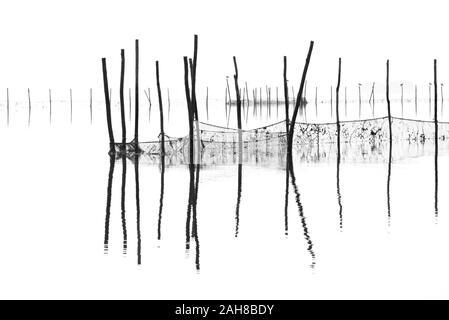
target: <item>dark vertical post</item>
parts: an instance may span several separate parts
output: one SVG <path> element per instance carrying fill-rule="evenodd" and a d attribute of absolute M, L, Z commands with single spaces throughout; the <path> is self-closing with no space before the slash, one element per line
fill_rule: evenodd
<path fill-rule="evenodd" d="M 312 53 L 314 42 L 312 41 L 311 40 L 310 44 L 305 64 L 303 72 L 299 91 L 298 92 L 296 103 L 292 118 L 291 125 L 289 128 L 288 142 L 288 146 L 287 153 L 290 162 L 292 162 L 292 153 L 293 141 L 294 129 L 298 111 L 300 106 L 300 102 L 302 94 L 308 68 L 310 62 L 310 58 Z"/>
<path fill-rule="evenodd" d="M 437 93 L 438 89 L 437 82 L 437 61 L 438 60 L 434 59 L 434 119 L 435 141 L 435 155 L 434 159 L 435 163 L 435 205 L 434 203 L 435 209 L 435 217 L 438 217 L 438 146 L 439 142 L 438 125 L 438 118 L 437 97 Z"/>
<path fill-rule="evenodd" d="M 193 138 L 193 113 L 191 99 L 190 95 L 189 80 L 189 68 L 187 58 L 185 55 L 183 59 L 184 61 L 184 79 L 186 99 L 188 112 L 189 132 L 189 166 L 193 165 L 193 151 L 194 147 Z M 191 195 L 189 195 L 190 200 L 191 199 Z M 226 92 L 226 98 L 227 96 L 227 90 Z M 191 183 L 193 183 L 193 180 L 191 180 Z M 193 174 L 192 171 L 191 169 L 191 173 Z M 190 178 L 193 179 L 193 177 Z M 189 206 L 190 208 L 190 203 Z"/>
<path fill-rule="evenodd" d="M 389 94 L 389 60 L 387 60 L 387 64 L 386 65 L 387 69 L 386 82 L 386 90 L 387 108 L 388 114 L 389 136 L 389 157 L 388 166 L 387 187 L 387 201 L 388 221 L 388 225 L 390 225 L 391 210 L 390 205 L 390 185 L 391 175 L 392 153 L 392 127 L 391 110 Z"/>
<path fill-rule="evenodd" d="M 122 138 L 122 150 L 125 150 L 126 146 L 126 127 L 125 112 L 124 91 L 124 87 L 125 65 L 125 53 L 124 49 L 121 49 L 121 63 L 120 84 L 120 108 L 121 116 Z"/>
<path fill-rule="evenodd" d="M 134 138 L 134 142 L 136 146 L 136 152 L 138 149 L 138 135 L 139 113 L 139 41 L 137 38 L 135 41 L 135 127 Z"/>
<path fill-rule="evenodd" d="M 341 58 L 339 58 L 338 73 L 338 79 L 336 91 L 336 116 L 337 136 L 337 156 L 340 157 L 340 142 L 341 144 L 340 138 L 341 140 L 340 133 L 340 127 L 339 108 L 339 92 L 340 88 L 341 68 Z"/>
<path fill-rule="evenodd" d="M 341 150 L 341 136 L 340 129 L 339 106 L 339 95 L 341 75 L 341 58 L 339 58 L 338 71 L 338 79 L 336 91 L 336 114 L 337 136 L 337 198 L 339 206 L 340 229 L 342 229 L 343 225 L 342 206 L 341 202 L 340 183 L 340 172 Z"/>
<path fill-rule="evenodd" d="M 102 58 L 102 69 L 103 73 L 104 91 L 105 96 L 106 114 L 108 130 L 110 147 L 110 153 L 115 153 L 115 144 L 112 125 L 111 116 L 111 109 L 108 84 L 107 71 L 106 58 Z"/>
<path fill-rule="evenodd" d="M 238 83 L 238 70 L 237 65 L 236 58 L 234 55 L 233 59 L 235 71 L 234 79 L 235 83 L 235 87 L 237 100 L 237 121 L 238 133 L 239 153 L 239 162 L 241 162 L 242 150 L 242 131 L 241 110 L 241 101 Z"/>
<path fill-rule="evenodd" d="M 157 86 L 159 103 L 160 123 L 160 127 L 161 145 L 160 150 L 161 148 L 161 155 L 165 157 L 165 139 L 164 128 L 163 109 L 162 98 L 161 93 L 159 77 L 159 63 L 160 62 L 156 61 L 156 74 Z"/>

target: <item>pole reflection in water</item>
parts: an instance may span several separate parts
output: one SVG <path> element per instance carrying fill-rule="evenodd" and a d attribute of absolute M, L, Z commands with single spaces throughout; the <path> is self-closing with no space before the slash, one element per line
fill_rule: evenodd
<path fill-rule="evenodd" d="M 235 237 L 238 237 L 240 216 L 241 191 L 242 193 L 242 163 L 239 162 L 238 165 L 238 177 L 237 192 L 236 211 L 235 220 L 236 222 Z"/>
<path fill-rule="evenodd" d="M 165 156 L 161 154 L 160 159 L 160 196 L 159 205 L 158 226 L 158 240 L 161 240 L 161 231 L 162 215 L 163 207 L 164 193 L 165 173 Z"/>
<path fill-rule="evenodd" d="M 196 254 L 195 260 L 196 270 L 199 271 L 200 269 L 200 248 L 198 232 L 197 211 L 198 192 L 199 182 L 200 164 L 196 164 L 196 175 L 195 190 L 194 195 L 195 193 L 192 211 L 193 212 L 192 223 L 192 236 L 195 242 Z"/>
<path fill-rule="evenodd" d="M 108 178 L 107 193 L 106 208 L 105 225 L 104 246 L 104 252 L 106 255 L 108 251 L 109 239 L 109 229 L 110 215 L 110 211 L 112 195 L 112 187 L 113 177 L 115 165 L 115 157 L 114 155 L 110 155 L 110 160 Z"/>
<path fill-rule="evenodd" d="M 121 217 L 122 221 L 123 237 L 123 253 L 126 254 L 127 248 L 127 237 L 126 220 L 125 211 L 126 213 L 125 205 L 126 191 L 125 193 L 126 187 L 126 178 L 127 170 L 126 157 L 124 153 L 121 157 L 122 159 L 122 174 L 121 195 Z"/>
<path fill-rule="evenodd" d="M 341 196 L 340 181 L 340 165 L 341 159 L 340 148 L 340 144 L 338 144 L 337 159 L 337 178 L 336 176 L 337 184 L 337 197 L 339 208 L 340 230 L 341 229 L 342 231 L 343 225 L 343 217 L 342 213 L 343 209 Z"/>
<path fill-rule="evenodd" d="M 387 182 L 387 206 L 388 222 L 388 226 L 390 226 L 391 220 L 391 207 L 390 188 L 391 180 L 392 160 L 392 142 L 390 138 L 389 147 L 388 167 Z"/>
<path fill-rule="evenodd" d="M 135 180 L 136 205 L 136 215 L 137 237 L 137 262 L 139 266 L 141 263 L 141 241 L 140 220 L 140 195 L 139 174 L 139 156 L 136 154 L 134 157 Z"/>
<path fill-rule="evenodd" d="M 293 163 L 291 159 L 289 161 L 288 168 L 290 172 L 291 180 L 293 188 L 295 194 L 295 198 L 298 208 L 301 223 L 303 230 L 303 234 L 306 241 L 308 245 L 307 249 L 311 256 L 312 260 L 311 266 L 312 270 L 315 266 L 316 262 L 316 257 L 315 253 L 313 249 L 313 243 L 309 234 L 309 231 L 307 225 L 306 219 L 304 215 L 304 212 L 302 204 L 300 198 L 300 193 L 299 193 L 294 172 Z"/>
<path fill-rule="evenodd" d="M 288 236 L 288 210 L 289 190 L 289 174 L 288 159 L 286 162 L 286 171 L 285 192 L 284 214 L 284 226 L 285 236 Z"/>

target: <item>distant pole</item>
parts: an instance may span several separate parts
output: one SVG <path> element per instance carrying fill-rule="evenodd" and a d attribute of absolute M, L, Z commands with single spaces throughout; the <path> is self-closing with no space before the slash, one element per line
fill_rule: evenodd
<path fill-rule="evenodd" d="M 9 96 L 9 88 L 7 88 L 7 125 L 9 128 L 10 116 L 10 111 Z"/>
<path fill-rule="evenodd" d="M 345 118 L 347 115 L 347 87 L 345 87 Z"/>
<path fill-rule="evenodd" d="M 417 116 L 417 110 L 418 106 L 417 99 L 417 85 L 415 85 L 415 116 Z"/>
<path fill-rule="evenodd" d="M 139 143 L 138 135 L 139 113 L 139 41 L 137 38 L 135 41 L 135 124 L 134 141 L 137 151 L 138 141 Z"/>
<path fill-rule="evenodd" d="M 331 91 L 330 104 L 331 118 L 333 117 L 333 88 L 331 85 Z"/>
<path fill-rule="evenodd" d="M 278 118 L 279 111 L 279 107 L 278 92 L 278 87 L 276 87 L 276 118 Z"/>
<path fill-rule="evenodd" d="M 90 88 L 90 122 L 92 125 L 92 88 Z"/>
<path fill-rule="evenodd" d="M 443 116 L 443 101 L 444 103 L 443 94 L 443 83 L 440 84 L 441 88 L 441 116 Z"/>
<path fill-rule="evenodd" d="M 31 101 L 30 94 L 30 90 L 28 87 L 28 106 L 29 104 L 28 112 L 29 110 L 28 115 L 28 127 L 30 126 L 31 116 Z"/>
<path fill-rule="evenodd" d="M 120 108 L 121 116 L 122 138 L 122 150 L 126 150 L 126 128 L 125 111 L 124 90 L 125 65 L 125 53 L 124 49 L 121 49 L 121 63 L 120 84 Z"/>
<path fill-rule="evenodd" d="M 161 147 L 160 145 L 161 151 L 161 156 L 165 156 L 165 141 L 164 126 L 163 109 L 161 91 L 160 87 L 159 74 L 159 63 L 160 62 L 156 61 L 156 75 L 157 85 L 158 95 L 159 105 L 160 121 L 160 125 Z"/>
<path fill-rule="evenodd" d="M 148 88 L 148 93 L 144 89 L 144 92 L 146 96 L 149 103 L 148 116 L 149 122 L 150 124 L 151 118 L 151 108 L 152 106 L 150 92 L 150 88 Z"/>
<path fill-rule="evenodd" d="M 226 118 L 227 122 L 227 127 L 229 127 L 229 120 L 230 116 L 231 108 L 232 101 L 230 92 L 229 85 L 228 77 L 226 77 L 227 88 L 229 104 L 229 110 L 227 110 Z"/>
<path fill-rule="evenodd" d="M 318 89 L 316 85 L 315 92 L 315 104 L 316 118 L 318 118 L 318 109 L 317 105 L 318 103 L 317 95 Z"/>
<path fill-rule="evenodd" d="M 361 85 L 359 82 L 358 86 L 359 96 L 359 120 L 361 117 Z"/>
<path fill-rule="evenodd" d="M 225 121 L 227 118 L 227 103 L 228 105 L 227 101 L 228 97 L 227 88 L 225 88 Z"/>
<path fill-rule="evenodd" d="M 111 109 L 109 91 L 108 84 L 107 71 L 106 58 L 102 58 L 102 64 L 103 76 L 104 88 L 105 100 L 106 110 L 106 114 L 108 130 L 110 146 L 110 153 L 115 153 L 115 144 L 112 125 L 111 116 Z"/>
<path fill-rule="evenodd" d="M 51 93 L 51 89 L 49 89 L 49 121 L 51 126 L 52 120 L 52 102 Z"/>
<path fill-rule="evenodd" d="M 73 121 L 73 109 L 72 94 L 72 90 L 70 87 L 70 121 L 71 125 Z"/>
<path fill-rule="evenodd" d="M 432 84 L 430 82 L 429 84 L 429 115 L 430 117 L 432 112 L 431 109 L 431 88 Z"/>
<path fill-rule="evenodd" d="M 129 120 L 131 123 L 132 117 L 132 97 L 131 88 L 129 88 L 129 94 L 128 92 L 129 96 Z"/>
<path fill-rule="evenodd" d="M 249 94 L 248 89 L 247 82 L 245 82 L 245 86 L 247 101 L 247 103 L 248 107 L 250 102 L 249 101 Z"/>
<path fill-rule="evenodd" d="M 167 88 L 167 94 L 168 106 L 167 121 L 168 123 L 169 121 L 170 114 L 171 104 L 170 97 L 169 88 Z"/>
<path fill-rule="evenodd" d="M 208 98 L 209 100 L 208 96 L 209 98 L 208 91 L 208 87 L 206 87 L 206 111 L 207 121 L 209 121 L 209 117 Z"/>
<path fill-rule="evenodd" d="M 400 84 L 401 88 L 401 117 L 405 116 L 404 115 L 404 111 L 403 100 L 403 83 Z"/>

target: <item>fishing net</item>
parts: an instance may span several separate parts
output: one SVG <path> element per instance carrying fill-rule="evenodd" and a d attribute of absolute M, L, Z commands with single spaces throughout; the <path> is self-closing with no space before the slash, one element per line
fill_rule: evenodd
<path fill-rule="evenodd" d="M 193 138 L 194 153 L 197 158 L 196 164 L 201 156 L 201 162 L 205 161 L 212 164 L 226 163 L 239 160 L 239 146 L 241 141 L 241 161 L 248 162 L 263 163 L 264 159 L 270 159 L 276 157 L 283 160 L 285 153 L 287 140 L 285 120 L 262 127 L 249 130 L 239 130 L 196 121 Z M 371 119 L 340 122 L 341 156 L 347 158 L 345 151 L 348 144 L 358 145 L 362 154 L 372 157 L 381 157 L 377 160 L 385 158 L 385 146 L 384 142 L 389 140 L 388 116 Z M 326 157 L 326 149 L 331 154 L 337 154 L 334 151 L 337 140 L 337 123 L 303 123 L 297 122 L 295 126 L 294 135 L 294 146 L 296 153 L 305 159 L 313 161 Z M 401 141 L 418 142 L 435 139 L 435 122 L 392 117 L 392 137 L 396 144 Z M 164 139 L 165 154 L 180 163 L 188 163 L 190 146 L 190 137 L 172 137 L 165 134 Z M 117 153 L 126 152 L 129 156 L 137 153 L 147 155 L 160 155 L 162 148 L 162 136 L 159 136 L 159 140 L 125 144 L 115 143 Z M 446 140 L 449 136 L 449 122 L 438 122 L 438 136 L 440 140 Z"/>

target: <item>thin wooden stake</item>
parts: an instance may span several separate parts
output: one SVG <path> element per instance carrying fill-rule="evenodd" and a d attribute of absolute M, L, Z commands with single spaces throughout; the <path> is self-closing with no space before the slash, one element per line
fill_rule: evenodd
<path fill-rule="evenodd" d="M 104 91 L 105 96 L 106 114 L 108 130 L 110 146 L 110 154 L 115 153 L 115 144 L 113 131 L 111 117 L 111 108 L 109 92 L 108 84 L 107 71 L 106 58 L 102 58 L 102 69 L 103 73 Z"/>
<path fill-rule="evenodd" d="M 124 49 L 121 49 L 121 63 L 120 84 L 120 110 L 121 116 L 122 138 L 122 150 L 125 150 L 126 146 L 126 128 L 125 111 L 124 90 L 125 65 L 125 53 Z"/>
<path fill-rule="evenodd" d="M 137 152 L 138 148 L 138 144 L 139 140 L 138 134 L 139 130 L 138 131 L 139 121 L 139 41 L 137 38 L 135 41 L 135 123 L 134 142 L 136 147 L 135 148 Z"/>
<path fill-rule="evenodd" d="M 160 123 L 160 138 L 161 143 L 160 147 L 161 151 L 161 156 L 165 156 L 165 138 L 164 127 L 163 108 L 162 99 L 160 86 L 159 75 L 159 63 L 160 62 L 156 61 L 156 77 L 157 83 L 158 97 L 159 103 Z"/>

